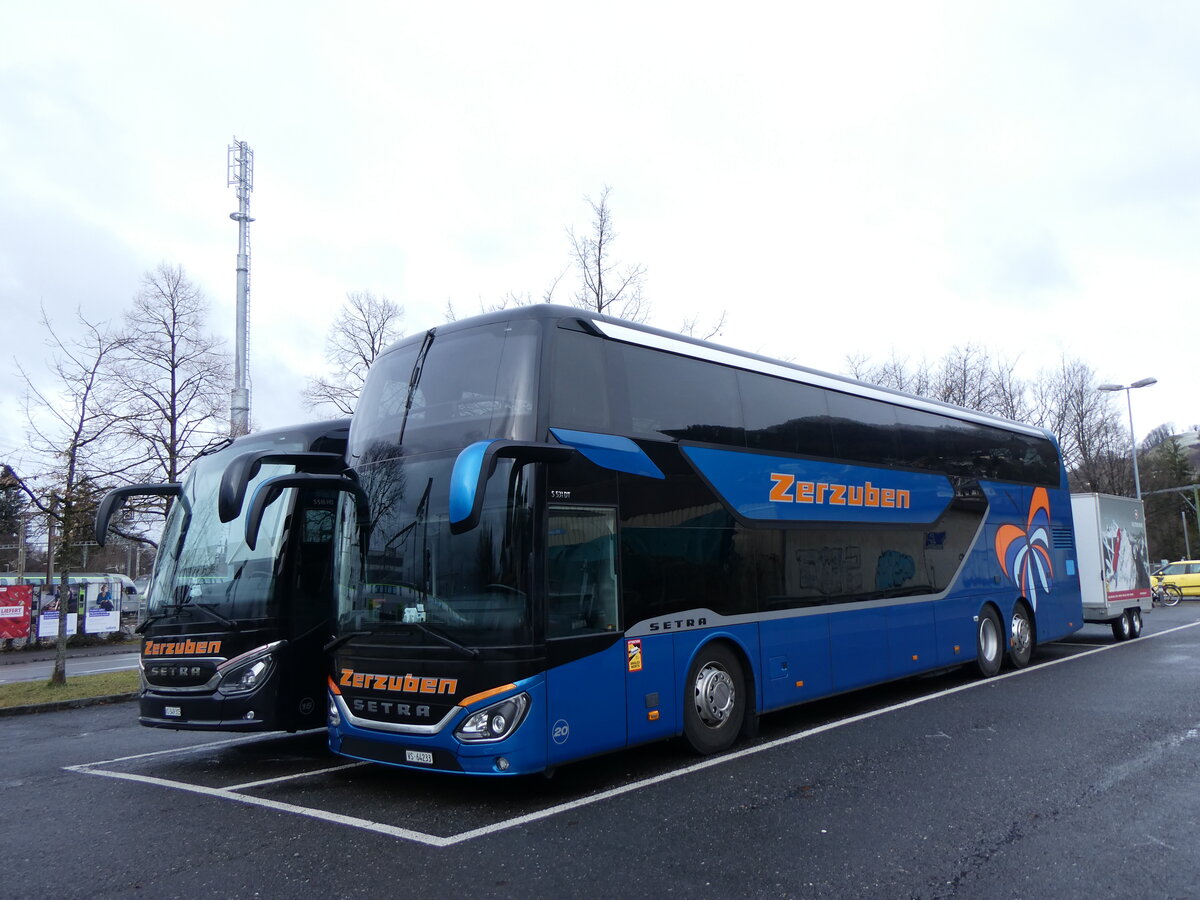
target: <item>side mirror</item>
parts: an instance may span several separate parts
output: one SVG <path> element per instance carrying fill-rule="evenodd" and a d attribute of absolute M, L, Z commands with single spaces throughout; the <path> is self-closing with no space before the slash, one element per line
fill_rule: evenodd
<path fill-rule="evenodd" d="M 262 519 L 268 506 L 280 497 L 285 488 L 299 488 L 311 490 L 333 490 L 353 494 L 356 500 L 356 510 L 363 541 L 364 553 L 370 526 L 370 505 L 366 492 L 356 480 L 342 475 L 315 474 L 302 472 L 272 477 L 260 484 L 252 497 L 245 521 L 245 542 L 251 550 L 255 549 Z"/>
<path fill-rule="evenodd" d="M 115 489 L 107 493 L 101 502 L 98 509 L 95 526 L 95 541 L 101 547 L 105 546 L 108 528 L 112 517 L 125 503 L 130 496 L 169 496 L 178 497 L 182 496 L 182 485 L 176 482 L 170 483 L 132 485 Z"/>
<path fill-rule="evenodd" d="M 559 463 L 567 460 L 575 453 L 574 448 L 561 444 L 499 440 L 475 442 L 460 452 L 455 462 L 451 476 L 448 501 L 451 532 L 457 535 L 477 527 L 480 518 L 486 484 L 494 472 L 499 458 L 512 458 L 518 466 L 534 462 Z"/>
<path fill-rule="evenodd" d="M 324 452 L 259 450 L 246 452 L 237 456 L 228 464 L 223 472 L 218 492 L 218 517 L 223 524 L 232 521 L 240 514 L 249 482 L 256 476 L 264 463 L 293 465 L 298 472 L 325 473 L 339 473 L 346 468 L 345 459 L 341 454 Z"/>

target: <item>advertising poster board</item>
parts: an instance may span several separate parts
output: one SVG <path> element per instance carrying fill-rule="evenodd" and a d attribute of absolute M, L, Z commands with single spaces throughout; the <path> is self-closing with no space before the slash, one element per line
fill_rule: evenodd
<path fill-rule="evenodd" d="M 38 638 L 58 638 L 58 617 L 60 613 L 56 610 L 40 613 L 39 619 Z M 77 623 L 78 615 L 74 613 L 68 613 L 66 623 L 66 636 L 74 636 L 77 632 Z"/>
<path fill-rule="evenodd" d="M 85 593 L 85 631 L 89 634 L 111 633 L 120 627 L 120 615 L 113 597 L 113 586 L 105 582 L 87 584 Z"/>
<path fill-rule="evenodd" d="M 0 585 L 0 638 L 8 639 L 15 638 L 28 638 L 29 632 L 33 588 L 27 585 Z"/>

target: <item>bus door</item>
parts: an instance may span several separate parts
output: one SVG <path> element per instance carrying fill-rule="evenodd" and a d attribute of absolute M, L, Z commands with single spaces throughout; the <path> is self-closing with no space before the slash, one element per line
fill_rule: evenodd
<path fill-rule="evenodd" d="M 546 632 L 547 644 L 546 694 L 547 698 L 548 766 L 626 746 L 625 675 L 626 671 L 625 644 L 621 641 L 616 564 L 617 540 L 615 507 L 553 506 L 548 509 Z"/>
<path fill-rule="evenodd" d="M 283 631 L 289 642 L 283 657 L 285 669 L 280 691 L 281 722 L 286 730 L 301 730 L 324 725 L 326 715 L 324 695 L 326 690 L 327 668 L 323 647 L 329 640 L 332 609 L 332 549 L 336 494 L 329 492 L 305 492 L 298 495 L 291 528 L 292 556 L 294 563 L 282 578 L 285 584 L 282 611 Z"/>

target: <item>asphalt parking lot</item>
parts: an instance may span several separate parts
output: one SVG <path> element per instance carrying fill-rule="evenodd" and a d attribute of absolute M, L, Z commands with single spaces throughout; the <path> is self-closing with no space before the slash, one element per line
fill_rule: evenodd
<path fill-rule="evenodd" d="M 324 733 L 236 737 L 155 731 L 135 725 L 133 705 L 22 717 L 16 733 L 10 811 L 56 809 L 101 834 L 131 833 L 109 844 L 97 868 L 55 865 L 50 829 L 42 819 L 0 825 L 1 838 L 26 849 L 15 862 L 16 882 L 62 896 L 82 895 L 71 876 L 100 877 L 101 893 L 145 892 L 168 896 L 253 893 L 279 895 L 301 884 L 339 894 L 370 894 L 403 879 L 406 894 L 431 895 L 470 890 L 486 895 L 579 896 L 622 892 L 614 878 L 647 890 L 717 896 L 1030 896 L 1036 884 L 1061 896 L 1081 895 L 1097 876 L 1119 891 L 1146 882 L 1145 861 L 1159 855 L 1171 864 L 1152 876 L 1171 892 L 1172 879 L 1200 878 L 1200 867 L 1170 825 L 1173 817 L 1198 814 L 1200 714 L 1193 696 L 1200 656 L 1200 603 L 1149 614 L 1144 638 L 1115 645 L 1107 628 L 1089 626 L 1069 640 L 1041 648 L 1035 667 L 982 682 L 966 670 L 888 685 L 764 717 L 760 737 L 720 757 L 699 759 L 671 741 L 564 767 L 551 778 L 479 779 L 411 772 L 334 757 L 325 750 Z"/>

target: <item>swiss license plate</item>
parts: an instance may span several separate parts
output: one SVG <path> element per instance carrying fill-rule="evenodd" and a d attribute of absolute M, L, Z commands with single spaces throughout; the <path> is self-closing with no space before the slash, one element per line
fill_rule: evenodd
<path fill-rule="evenodd" d="M 165 706 L 164 715 L 168 717 L 181 717 L 182 714 L 180 706 Z"/>
<path fill-rule="evenodd" d="M 432 752 L 406 750 L 405 755 L 406 762 L 423 764 L 428 765 L 432 765 L 434 761 Z"/>

